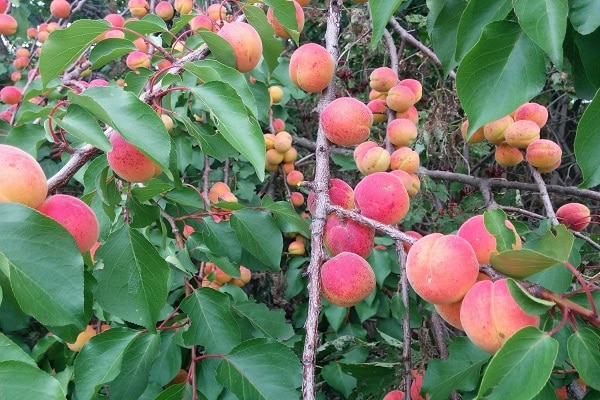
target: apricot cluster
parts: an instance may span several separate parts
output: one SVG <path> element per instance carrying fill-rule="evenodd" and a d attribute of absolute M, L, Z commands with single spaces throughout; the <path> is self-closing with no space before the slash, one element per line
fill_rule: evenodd
<path fill-rule="evenodd" d="M 247 268 L 241 265 L 239 266 L 240 276 L 239 278 L 234 278 L 226 273 L 214 263 L 210 262 L 206 262 L 204 268 L 204 277 L 202 281 L 202 286 L 217 289 L 226 284 L 229 283 L 239 287 L 242 287 L 251 281 L 251 271 Z"/>

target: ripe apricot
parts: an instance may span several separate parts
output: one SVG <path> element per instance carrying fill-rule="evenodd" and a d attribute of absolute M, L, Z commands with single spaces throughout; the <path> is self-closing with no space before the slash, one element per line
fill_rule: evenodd
<path fill-rule="evenodd" d="M 514 112 L 514 121 L 523 120 L 529 120 L 534 122 L 541 128 L 545 125 L 548 119 L 548 112 L 547 108 L 537 103 L 529 102 L 531 103 L 526 103 L 518 107 Z"/>
<path fill-rule="evenodd" d="M 405 395 L 404 392 L 403 392 L 399 390 L 392 390 L 385 395 L 382 400 L 403 400 Z"/>
<path fill-rule="evenodd" d="M 393 170 L 389 172 L 401 179 L 408 193 L 409 197 L 413 197 L 419 192 L 420 188 L 420 180 L 416 174 L 410 174 L 405 171 L 399 169 L 397 170 Z"/>
<path fill-rule="evenodd" d="M 467 142 L 468 143 L 477 143 L 481 142 L 485 140 L 484 130 L 482 126 L 475 131 Z M 464 140 L 466 140 L 469 123 L 469 121 L 465 119 L 461 125 L 461 133 Z"/>
<path fill-rule="evenodd" d="M 494 353 L 499 350 L 503 343 L 519 330 L 527 326 L 539 326 L 540 318 L 525 313 L 512 297 L 508 288 L 506 279 L 501 279 L 494 282 L 486 280 L 475 283 L 469 290 L 463 299 L 460 312 L 460 320 L 466 334 L 475 345 L 490 353 Z"/>
<path fill-rule="evenodd" d="M 0 35 L 10 36 L 15 34 L 18 28 L 18 24 L 15 18 L 8 14 L 0 14 Z"/>
<path fill-rule="evenodd" d="M 71 11 L 71 7 L 68 1 L 64 0 L 52 0 L 50 6 L 50 12 L 52 16 L 59 19 L 66 18 L 70 15 Z"/>
<path fill-rule="evenodd" d="M 288 185 L 292 186 L 296 186 L 305 179 L 303 175 L 302 172 L 295 170 L 289 173 L 286 178 Z"/>
<path fill-rule="evenodd" d="M 434 307 L 437 313 L 449 324 L 454 327 L 458 329 L 463 330 L 462 324 L 460 322 L 460 310 L 462 303 L 462 299 L 456 302 L 448 304 L 434 304 Z M 491 278 L 486 274 L 482 272 L 479 272 L 476 281 L 477 282 L 484 280 L 491 280 Z"/>
<path fill-rule="evenodd" d="M 275 136 L 273 145 L 275 150 L 283 154 L 287 152 L 291 148 L 293 139 L 291 135 L 286 131 L 280 131 Z"/>
<path fill-rule="evenodd" d="M 109 139 L 112 145 L 113 149 L 106 153 L 109 165 L 114 172 L 122 178 L 130 182 L 144 182 L 160 173 L 160 168 L 149 158 L 142 153 L 134 146 L 128 142 L 116 131 Z"/>
<path fill-rule="evenodd" d="M 207 7 L 206 12 L 209 18 L 213 21 L 218 23 L 223 21 L 226 20 L 227 12 L 226 8 L 220 3 L 216 3 L 209 5 L 208 8 Z"/>
<path fill-rule="evenodd" d="M 408 211 L 410 203 L 408 194 L 401 179 L 394 175 L 386 172 L 376 172 L 365 177 L 357 184 L 354 190 L 354 198 L 356 207 L 364 217 L 370 218 L 385 224 L 395 224 L 402 220 Z"/>
<path fill-rule="evenodd" d="M 397 84 L 391 88 L 388 92 L 386 99 L 386 103 L 390 109 L 399 112 L 406 112 L 409 108 L 415 104 L 416 100 L 415 94 L 412 89 L 407 86 Z"/>
<path fill-rule="evenodd" d="M 373 123 L 385 122 L 387 119 L 387 112 L 388 108 L 384 99 L 377 99 L 368 101 L 367 106 L 373 115 Z"/>
<path fill-rule="evenodd" d="M 324 229 L 323 239 L 323 243 L 325 247 L 332 255 L 336 255 L 345 252 L 355 253 L 363 258 L 367 258 L 374 246 L 374 242 L 375 230 L 369 227 L 349 219 L 339 217 L 334 214 L 330 214 L 327 218 Z"/>
<path fill-rule="evenodd" d="M 0 202 L 11 202 L 20 203 L 28 206 L 34 208 L 38 207 L 44 200 L 47 194 L 48 187 L 46 178 L 44 172 L 38 162 L 29 154 L 19 148 L 10 145 L 0 144 L 0 179 Z"/>
<path fill-rule="evenodd" d="M 226 193 L 231 192 L 230 188 L 226 183 L 222 182 L 215 182 L 211 187 L 209 190 L 208 194 L 208 198 L 210 202 L 214 203 L 218 203 L 219 202 L 219 198 L 222 194 Z"/>
<path fill-rule="evenodd" d="M 591 221 L 590 210 L 586 205 L 579 203 L 567 203 L 557 209 L 556 214 L 559 221 L 570 229 L 576 231 L 580 231 L 586 228 Z"/>
<path fill-rule="evenodd" d="M 342 97 L 332 101 L 323 110 L 320 116 L 320 123 L 326 136 L 332 143 L 343 146 L 349 146 L 361 143 L 368 139 L 373 121 L 373 115 L 367 106 L 359 100 L 351 97 Z"/>
<path fill-rule="evenodd" d="M 110 22 L 113 27 L 123 27 L 125 22 L 123 17 L 119 14 L 109 14 L 104 17 L 104 20 Z"/>
<path fill-rule="evenodd" d="M 360 172 L 367 175 L 377 172 L 384 172 L 388 170 L 390 165 L 390 153 L 385 149 L 381 147 L 377 146 L 368 149 L 363 155 L 362 158 L 357 161 L 357 166 Z"/>
<path fill-rule="evenodd" d="M 354 193 L 352 187 L 342 180 L 338 178 L 332 178 L 329 182 L 329 189 L 328 193 L 330 198 L 331 204 L 339 206 L 346 209 L 350 209 L 354 208 Z M 308 196 L 307 203 L 310 213 L 314 215 L 316 204 L 315 192 L 311 191 Z"/>
<path fill-rule="evenodd" d="M 404 112 L 396 112 L 395 118 L 404 118 L 408 119 L 414 123 L 415 125 L 418 123 L 419 119 L 419 115 L 417 110 L 415 106 L 414 105 L 408 108 L 408 110 Z"/>
<path fill-rule="evenodd" d="M 303 90 L 312 93 L 317 93 L 326 88 L 333 79 L 335 63 L 328 51 L 322 46 L 315 43 L 307 43 L 295 50 L 290 58 L 289 67 L 289 74 L 291 79 L 294 84 Z"/>
<path fill-rule="evenodd" d="M 304 197 L 302 193 L 298 192 L 292 192 L 291 195 L 291 200 L 292 204 L 296 207 L 299 207 L 303 205 L 304 203 Z"/>
<path fill-rule="evenodd" d="M 466 240 L 472 247 L 480 264 L 486 264 L 490 262 L 491 253 L 498 253 L 496 238 L 490 233 L 487 230 L 484 223 L 484 215 L 477 215 L 470 218 L 461 225 L 456 234 Z M 521 240 L 514 227 L 510 221 L 506 220 L 505 225 L 514 232 L 515 242 L 512 247 L 515 250 L 520 249 L 522 245 Z"/>
<path fill-rule="evenodd" d="M 151 64 L 150 58 L 147 54 L 140 51 L 133 51 L 129 53 L 126 59 L 126 64 L 128 68 L 137 73 L 138 68 L 150 68 Z"/>
<path fill-rule="evenodd" d="M 0 14 L 5 12 L 8 7 L 8 0 L 0 0 Z"/>
<path fill-rule="evenodd" d="M 284 93 L 281 87 L 275 85 L 269 87 L 268 90 L 271 101 L 272 104 L 276 104 L 280 102 L 283 98 Z"/>
<path fill-rule="evenodd" d="M 479 266 L 475 253 L 469 243 L 461 237 L 454 235 L 443 235 L 439 233 L 433 233 L 422 238 L 412 245 L 407 255 L 406 268 L 408 281 L 417 294 L 426 301 L 436 304 L 449 304 L 460 300 L 475 282 L 478 274 Z"/>
<path fill-rule="evenodd" d="M 510 116 L 506 116 L 497 120 L 484 125 L 483 130 L 485 138 L 491 143 L 497 145 L 505 141 L 505 137 L 504 135 L 506 130 L 514 121 Z"/>
<path fill-rule="evenodd" d="M 275 165 L 279 164 L 283 161 L 284 153 L 279 152 L 274 148 L 275 149 L 270 149 L 266 151 L 266 163 L 271 164 Z"/>
<path fill-rule="evenodd" d="M 386 131 L 387 137 L 394 146 L 409 146 L 413 143 L 416 138 L 418 133 L 416 125 L 412 121 L 408 119 L 402 118 L 392 120 L 387 126 Z"/>
<path fill-rule="evenodd" d="M 288 247 L 288 253 L 291 255 L 301 255 L 305 254 L 306 249 L 305 248 L 305 244 L 301 241 L 297 241 L 297 240 L 291 242 Z"/>
<path fill-rule="evenodd" d="M 535 122 L 528 120 L 519 120 L 509 125 L 504 132 L 504 136 L 505 140 L 510 146 L 522 149 L 525 149 L 532 142 L 540 138 L 540 128 Z"/>
<path fill-rule="evenodd" d="M 494 155 L 497 163 L 502 166 L 507 167 L 511 167 L 517 165 L 522 162 L 524 158 L 522 152 L 517 148 L 511 146 L 506 143 L 502 143 L 496 146 Z"/>
<path fill-rule="evenodd" d="M 145 16 L 148 13 L 149 9 L 149 5 L 147 1 L 145 0 L 129 0 L 128 5 L 128 7 L 132 15 L 136 17 L 141 18 Z"/>
<path fill-rule="evenodd" d="M 343 307 L 349 307 L 355 305 L 369 296 L 375 289 L 376 284 L 375 275 L 371 267 L 367 261 L 361 257 L 353 253 L 347 252 L 342 252 L 325 262 L 321 267 L 320 275 L 321 285 L 321 292 L 325 298 L 333 304 Z"/>
<path fill-rule="evenodd" d="M 275 34 L 281 38 L 286 39 L 290 39 L 291 37 L 287 30 L 281 24 L 274 15 L 273 7 L 267 10 L 267 20 L 273 28 Z M 299 32 L 303 30 L 305 19 L 304 13 L 302 8 L 298 2 L 292 0 L 295 8 L 295 13 L 297 25 L 297 31 Z"/>
<path fill-rule="evenodd" d="M 405 79 L 401 80 L 398 84 L 410 88 L 414 95 L 415 101 L 415 103 L 421 100 L 422 96 L 422 86 L 420 82 L 414 79 Z"/>
<path fill-rule="evenodd" d="M 191 11 L 193 7 L 193 0 L 175 0 L 173 4 L 174 9 L 180 14 L 189 14 Z"/>
<path fill-rule="evenodd" d="M 197 31 L 201 29 L 205 29 L 211 31 L 213 30 L 214 26 L 213 22 L 208 16 L 204 15 L 197 15 L 191 19 L 189 23 L 190 27 L 193 31 Z"/>
<path fill-rule="evenodd" d="M 408 147 L 400 147 L 391 154 L 390 167 L 393 170 L 402 170 L 410 174 L 415 173 L 418 168 L 420 164 L 420 160 L 419 156 L 417 152 Z"/>
<path fill-rule="evenodd" d="M 526 149 L 526 158 L 529 163 L 536 168 L 539 172 L 544 173 L 552 172 L 553 171 L 560 166 L 562 157 L 562 150 L 558 144 L 550 140 L 544 139 L 537 139 L 529 144 Z"/>
<path fill-rule="evenodd" d="M 239 21 L 235 21 L 224 24 L 217 34 L 227 40 L 232 47 L 234 52 L 236 63 L 235 68 L 239 71 L 244 73 L 253 70 L 258 64 L 262 56 L 263 48 L 261 39 L 255 28 L 251 25 L 247 23 Z"/>
<path fill-rule="evenodd" d="M 373 70 L 368 78 L 370 79 L 369 84 L 372 89 L 378 92 L 387 92 L 394 86 L 398 83 L 398 77 L 394 70 L 388 67 L 380 67 Z"/>
<path fill-rule="evenodd" d="M 21 101 L 23 96 L 21 89 L 15 86 L 4 86 L 0 91 L 0 101 L 6 104 L 11 104 L 9 105 L 17 104 Z"/>
<path fill-rule="evenodd" d="M 73 237 L 81 253 L 84 253 L 90 250 L 98 240 L 99 232 L 99 224 L 96 216 L 91 208 L 80 199 L 73 196 L 61 194 L 56 194 L 47 198 L 37 209 L 41 213 L 55 220 L 62 225 Z"/>
<path fill-rule="evenodd" d="M 274 118 L 276 119 L 273 119 L 272 124 L 273 130 L 277 133 L 282 131 L 285 130 L 285 123 L 282 119 L 278 118 Z"/>
<path fill-rule="evenodd" d="M 165 0 L 160 0 L 156 5 L 154 10 L 155 14 L 159 16 L 162 20 L 168 21 L 172 19 L 175 11 L 173 7 L 169 2 Z"/>
<path fill-rule="evenodd" d="M 293 162 L 296 160 L 297 156 L 297 151 L 294 147 L 290 147 L 284 154 L 283 163 L 292 163 L 292 167 L 293 166 Z"/>

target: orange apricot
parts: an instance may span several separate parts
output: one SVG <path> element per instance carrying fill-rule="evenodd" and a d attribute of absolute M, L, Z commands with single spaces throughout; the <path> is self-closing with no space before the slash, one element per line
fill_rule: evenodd
<path fill-rule="evenodd" d="M 369 84 L 372 89 L 378 92 L 387 92 L 394 86 L 398 83 L 398 77 L 394 70 L 388 67 L 379 67 L 372 71 L 369 77 Z"/>
<path fill-rule="evenodd" d="M 112 145 L 112 150 L 106 153 L 109 165 L 113 171 L 123 179 L 133 183 L 144 182 L 160 173 L 160 168 L 149 158 L 134 146 L 128 142 L 116 131 L 109 139 Z"/>
<path fill-rule="evenodd" d="M 537 103 L 529 102 L 531 103 L 526 103 L 518 107 L 514 112 L 514 121 L 523 120 L 529 120 L 534 122 L 541 128 L 545 125 L 548 119 L 548 112 L 547 108 Z"/>
<path fill-rule="evenodd" d="M 294 84 L 303 90 L 312 93 L 317 93 L 326 88 L 333 79 L 335 63 L 329 52 L 322 46 L 315 43 L 307 43 L 295 50 L 290 58 L 289 67 L 289 74 L 291 79 Z"/>
<path fill-rule="evenodd" d="M 44 200 L 47 194 L 48 187 L 46 178 L 44 172 L 39 164 L 34 157 L 19 148 L 10 145 L 0 144 L 0 179 L 0 202 L 11 202 L 20 203 L 28 206 L 34 208 L 38 207 Z"/>
<path fill-rule="evenodd" d="M 263 48 L 261 39 L 255 28 L 250 24 L 240 21 L 234 21 L 225 24 L 218 32 L 218 35 L 222 37 L 229 42 L 233 49 L 236 63 L 235 68 L 239 71 L 244 73 L 253 70 L 258 64 L 262 56 Z"/>
<path fill-rule="evenodd" d="M 320 123 L 325 135 L 332 143 L 343 146 L 349 146 L 361 143 L 368 139 L 373 121 L 373 115 L 367 106 L 359 100 L 351 97 L 342 97 L 332 101 L 323 110 L 320 116 Z"/>
<path fill-rule="evenodd" d="M 327 218 L 324 229 L 323 239 L 323 243 L 325 247 L 332 255 L 336 255 L 345 252 L 355 253 L 363 258 L 367 258 L 374 246 L 374 242 L 375 230 L 365 225 L 349 219 L 339 217 L 334 214 L 330 214 Z"/>
<path fill-rule="evenodd" d="M 556 214 L 559 221 L 570 229 L 577 231 L 581 231 L 587 227 L 591 221 L 590 209 L 586 205 L 579 203 L 567 203 L 557 209 Z"/>
<path fill-rule="evenodd" d="M 476 215 L 465 221 L 457 231 L 457 235 L 466 240 L 472 247 L 478 260 L 479 264 L 486 264 L 490 262 L 491 254 L 498 253 L 496 238 L 490 233 L 487 230 L 484 223 L 484 215 Z M 522 242 L 513 225 L 510 221 L 506 220 L 505 225 L 514 232 L 515 242 L 512 246 L 512 249 L 516 250 L 521 248 Z"/>
<path fill-rule="evenodd" d="M 365 177 L 357 184 L 354 190 L 354 198 L 356 207 L 364 217 L 370 218 L 385 224 L 395 224 L 401 221 L 407 213 L 410 205 L 409 197 L 407 192 L 401 179 L 394 175 L 386 172 L 376 172 Z"/>
<path fill-rule="evenodd" d="M 412 89 L 405 85 L 397 84 L 391 88 L 388 92 L 386 99 L 386 103 L 390 109 L 399 112 L 406 112 L 409 108 L 415 104 L 416 100 L 415 94 Z"/>
<path fill-rule="evenodd" d="M 281 38 L 286 39 L 290 39 L 291 37 L 289 33 L 277 19 L 274 15 L 273 7 L 267 10 L 267 20 L 273 28 L 275 34 Z M 302 8 L 298 2 L 292 0 L 295 8 L 295 14 L 297 25 L 297 31 L 299 32 L 303 30 L 305 19 L 304 13 Z"/>
<path fill-rule="evenodd" d="M 558 144 L 550 140 L 544 139 L 537 139 L 529 144 L 526 149 L 526 158 L 529 163 L 536 168 L 539 172 L 544 173 L 552 172 L 553 171 L 560 166 L 562 157 L 562 150 Z"/>
<path fill-rule="evenodd" d="M 52 16 L 59 19 L 66 18 L 70 15 L 71 11 L 71 6 L 68 1 L 64 0 L 52 0 L 50 4 L 50 12 Z"/>
<path fill-rule="evenodd" d="M 494 154 L 496 162 L 500 165 L 506 167 L 510 167 L 515 166 L 522 162 L 524 158 L 522 152 L 517 148 L 511 146 L 506 143 L 501 143 L 495 147 L 495 151 Z"/>
<path fill-rule="evenodd" d="M 485 138 L 491 143 L 497 145 L 505 141 L 505 137 L 504 135 L 506 130 L 514 121 L 510 116 L 506 116 L 497 120 L 484 125 L 483 130 Z"/>
<path fill-rule="evenodd" d="M 399 118 L 393 120 L 387 125 L 386 132 L 387 137 L 394 146 L 409 146 L 413 143 L 416 138 L 418 133 L 416 125 L 412 121 L 408 119 L 403 118 Z"/>
<path fill-rule="evenodd" d="M 524 149 L 534 141 L 540 139 L 540 127 L 535 122 L 528 120 L 518 120 L 508 126 L 504 132 L 504 136 L 505 140 L 510 146 L 522 149 Z"/>

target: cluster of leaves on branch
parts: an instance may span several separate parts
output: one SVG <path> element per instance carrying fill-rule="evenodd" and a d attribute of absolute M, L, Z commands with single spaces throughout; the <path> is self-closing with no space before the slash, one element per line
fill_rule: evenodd
<path fill-rule="evenodd" d="M 0 398 L 110 399 L 359 399 L 446 398 L 592 399 L 600 394 L 600 302 L 597 212 L 599 200 L 600 90 L 600 10 L 593 0 L 546 1 L 542 0 L 395 0 L 131 1 L 55 0 L 43 6 L 36 2 L 0 0 L 0 349 Z"/>

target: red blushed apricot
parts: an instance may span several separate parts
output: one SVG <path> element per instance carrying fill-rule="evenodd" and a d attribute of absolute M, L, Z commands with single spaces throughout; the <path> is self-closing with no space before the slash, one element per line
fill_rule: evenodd
<path fill-rule="evenodd" d="M 156 4 L 154 12 L 157 15 L 162 19 L 166 21 L 168 21 L 172 19 L 175 11 L 173 7 L 168 1 L 164 0 L 162 0 Z"/>
<path fill-rule="evenodd" d="M 11 104 L 9 105 L 17 104 L 21 101 L 23 96 L 21 91 L 22 90 L 15 86 L 6 86 L 0 90 L 0 101 L 6 104 Z"/>
<path fill-rule="evenodd" d="M 392 390 L 386 394 L 382 400 L 403 400 L 405 395 L 404 392 L 403 392 L 399 390 Z"/>
<path fill-rule="evenodd" d="M 104 17 L 104 19 L 111 23 L 112 27 L 123 27 L 125 22 L 123 17 L 119 14 L 109 14 Z"/>
<path fill-rule="evenodd" d="M 481 142 L 485 140 L 484 130 L 482 126 L 480 128 L 476 130 L 467 142 L 468 143 L 477 143 Z M 464 140 L 466 140 L 469 123 L 468 120 L 464 120 L 462 124 L 461 125 L 461 133 Z"/>
<path fill-rule="evenodd" d="M 514 121 L 510 116 L 506 116 L 497 120 L 484 125 L 483 129 L 485 138 L 491 143 L 497 145 L 505 141 L 505 137 L 504 134 L 506 130 Z"/>
<path fill-rule="evenodd" d="M 84 253 L 90 250 L 98 240 L 99 232 L 99 224 L 96 216 L 90 207 L 78 198 L 69 195 L 57 194 L 47 198 L 37 209 L 41 213 L 55 220 L 63 226 L 74 238 L 81 253 Z"/>
<path fill-rule="evenodd" d="M 21 70 L 28 66 L 29 62 L 29 57 L 27 56 L 19 56 L 18 58 L 17 56 L 13 62 L 13 66 L 18 70 Z"/>
<path fill-rule="evenodd" d="M 113 149 L 107 153 L 107 157 L 109 165 L 113 171 L 125 180 L 136 183 L 139 182 L 144 182 L 158 174 L 160 169 L 154 162 L 142 153 L 134 146 L 128 142 L 116 131 L 109 139 L 112 145 Z"/>
<path fill-rule="evenodd" d="M 0 186 L 0 203 L 7 202 L 11 202 L 23 204 L 33 208 L 38 207 L 44 200 L 47 194 L 48 187 L 45 175 L 41 167 L 35 159 L 29 154 L 19 148 L 10 145 L 0 144 Z"/>
<path fill-rule="evenodd" d="M 198 31 L 199 29 L 203 29 L 207 30 L 212 31 L 214 26 L 212 21 L 208 16 L 204 15 L 198 15 L 191 19 L 189 23 L 190 27 L 193 31 Z"/>
<path fill-rule="evenodd" d="M 218 35 L 222 37 L 229 42 L 233 49 L 236 61 L 236 69 L 244 73 L 253 70 L 258 64 L 261 58 L 263 50 L 262 40 L 254 27 L 247 23 L 239 21 L 235 21 L 226 24 L 218 31 Z"/>
<path fill-rule="evenodd" d="M 472 286 L 463 299 L 460 312 L 460 320 L 466 334 L 475 345 L 490 353 L 495 353 L 507 339 L 519 330 L 528 326 L 538 327 L 540 320 L 539 316 L 533 316 L 525 313 L 516 302 L 510 293 L 505 279 L 494 281 L 481 281 Z"/>
<path fill-rule="evenodd" d="M 376 172 L 365 177 L 357 184 L 354 190 L 354 197 L 356 208 L 360 210 L 361 215 L 375 220 L 385 224 L 395 224 L 401 221 L 407 213 L 410 205 L 409 196 L 400 178 L 392 174 L 385 172 Z"/>
<path fill-rule="evenodd" d="M 291 37 L 287 31 L 275 17 L 272 7 L 267 10 L 267 20 L 273 28 L 275 34 L 280 37 L 284 39 L 290 39 Z M 297 24 L 298 29 L 296 30 L 299 32 L 303 30 L 305 20 L 304 13 L 302 8 L 297 2 L 292 0 L 295 8 L 295 13 Z"/>
<path fill-rule="evenodd" d="M 514 112 L 514 121 L 523 120 L 529 120 L 534 122 L 541 128 L 545 125 L 548 119 L 548 112 L 547 108 L 537 103 L 529 102 L 531 103 L 526 103 L 518 107 Z"/>
<path fill-rule="evenodd" d="M 374 69 L 369 78 L 370 79 L 369 84 L 372 89 L 379 92 L 387 92 L 394 86 L 398 83 L 398 77 L 396 73 L 391 68 L 387 67 L 381 67 Z"/>
<path fill-rule="evenodd" d="M 552 172 L 553 171 L 560 166 L 562 157 L 562 150 L 558 144 L 550 140 L 544 139 L 538 139 L 529 144 L 526 149 L 526 158 L 529 163 L 536 168 L 539 172 L 544 173 Z"/>
<path fill-rule="evenodd" d="M 136 17 L 141 18 L 145 16 L 148 13 L 149 9 L 149 5 L 147 1 L 145 0 L 129 0 L 128 5 L 128 7 L 132 15 Z"/>
<path fill-rule="evenodd" d="M 358 255 L 366 259 L 374 247 L 374 242 L 375 230 L 352 220 L 341 218 L 334 214 L 330 214 L 327 218 L 324 229 L 323 242 L 324 246 L 333 256 L 345 252 L 350 252 Z"/>
<path fill-rule="evenodd" d="M 285 130 L 285 123 L 282 119 L 278 118 L 274 118 L 272 124 L 273 128 L 276 133 L 280 132 Z"/>
<path fill-rule="evenodd" d="M 64 0 L 52 0 L 50 6 L 50 12 L 54 17 L 59 19 L 66 18 L 70 15 L 71 11 L 71 7 L 68 1 Z"/>
<path fill-rule="evenodd" d="M 4 13 L 8 7 L 8 0 L 0 0 L 0 13 Z"/>
<path fill-rule="evenodd" d="M 422 86 L 420 82 L 414 79 L 403 79 L 397 84 L 405 86 L 411 89 L 415 97 L 415 103 L 419 101 L 422 97 Z"/>
<path fill-rule="evenodd" d="M 388 109 L 385 100 L 381 99 L 377 99 L 368 101 L 367 106 L 373 115 L 373 123 L 385 122 L 387 119 L 387 111 Z"/>
<path fill-rule="evenodd" d="M 304 196 L 302 193 L 298 192 L 292 192 L 291 195 L 291 203 L 296 207 L 301 207 L 304 203 Z"/>
<path fill-rule="evenodd" d="M 357 165 L 361 163 L 364 156 L 367 152 L 369 150 L 373 148 L 375 148 L 379 146 L 376 142 L 372 141 L 366 141 L 361 143 L 354 149 L 353 154 L 353 158 L 355 162 Z"/>
<path fill-rule="evenodd" d="M 15 18 L 8 14 L 0 14 L 0 34 L 3 35 L 10 36 L 15 34 L 17 30 L 18 24 Z"/>
<path fill-rule="evenodd" d="M 404 118 L 408 119 L 414 123 L 415 125 L 418 123 L 419 119 L 419 115 L 417 110 L 415 106 L 413 104 L 407 111 L 403 112 L 396 112 L 395 118 Z"/>
<path fill-rule="evenodd" d="M 405 234 L 418 240 L 424 236 L 415 231 L 406 231 Z M 403 242 L 402 244 L 405 251 L 405 252 L 409 253 L 408 252 L 412 246 L 412 244 L 407 242 Z"/>
<path fill-rule="evenodd" d="M 129 53 L 126 59 L 126 64 L 128 68 L 137 73 L 138 68 L 150 68 L 151 64 L 149 56 L 147 54 L 140 51 L 134 51 Z"/>
<path fill-rule="evenodd" d="M 214 203 L 218 203 L 219 201 L 219 197 L 225 193 L 227 193 L 232 192 L 230 188 L 226 183 L 222 182 L 217 182 L 213 184 L 209 190 L 208 194 L 208 198 L 210 202 Z"/>
<path fill-rule="evenodd" d="M 558 208 L 556 215 L 559 221 L 570 229 L 576 231 L 580 231 L 586 228 L 591 221 L 590 210 L 588 207 L 580 203 L 568 203 Z"/>
<path fill-rule="evenodd" d="M 472 247 L 475 252 L 477 259 L 480 264 L 486 264 L 490 262 L 491 253 L 498 253 L 496 239 L 493 235 L 486 230 L 483 215 L 477 215 L 470 218 L 461 225 L 457 232 L 457 235 L 465 239 Z M 521 240 L 516 231 L 513 225 L 510 221 L 506 220 L 505 223 L 506 227 L 514 231 L 515 241 L 512 247 L 515 250 L 520 249 L 522 245 Z"/>
<path fill-rule="evenodd" d="M 307 43 L 295 50 L 290 58 L 289 69 L 290 78 L 294 84 L 306 92 L 315 93 L 320 92 L 327 87 L 332 80 L 334 75 L 335 63 L 329 52 L 322 46 L 315 43 Z"/>
<path fill-rule="evenodd" d="M 343 307 L 350 307 L 355 305 L 369 296 L 375 289 L 376 284 L 374 272 L 367 261 L 354 253 L 347 252 L 343 252 L 331 258 L 322 265 L 320 273 L 321 287 L 321 292 L 325 298 L 333 304 Z"/>
<path fill-rule="evenodd" d="M 400 147 L 391 154 L 390 168 L 393 170 L 402 170 L 410 174 L 415 173 L 418 168 L 420 164 L 420 161 L 418 153 L 408 147 Z"/>
<path fill-rule="evenodd" d="M 331 204 L 339 206 L 346 209 L 353 209 L 355 204 L 354 201 L 354 192 L 351 186 L 341 179 L 336 178 L 332 178 L 329 182 L 330 187 L 328 193 L 330 198 Z M 310 213 L 314 215 L 316 204 L 315 194 L 312 190 L 308 196 L 307 203 Z"/>
<path fill-rule="evenodd" d="M 288 253 L 291 255 L 301 255 L 305 254 L 306 250 L 305 245 L 303 242 L 299 241 L 296 240 L 291 242 L 288 247 Z"/>
<path fill-rule="evenodd" d="M 278 152 L 283 154 L 287 152 L 291 148 L 293 139 L 290 133 L 286 131 L 281 131 L 276 134 L 274 140 L 274 149 Z"/>
<path fill-rule="evenodd" d="M 389 152 L 385 149 L 380 147 L 374 147 L 367 150 L 357 164 L 357 167 L 362 174 L 367 175 L 377 172 L 384 172 L 388 170 L 390 165 L 390 156 Z"/>
<path fill-rule="evenodd" d="M 460 310 L 462 303 L 462 299 L 457 302 L 448 304 L 434 304 L 436 311 L 446 322 L 452 326 L 461 330 L 464 330 L 460 321 Z M 479 272 L 476 282 L 487 280 L 492 280 L 486 273 Z"/>
<path fill-rule="evenodd" d="M 540 139 L 540 128 L 535 122 L 528 120 L 519 120 L 509 125 L 504 132 L 504 136 L 505 140 L 510 146 L 522 149 L 526 148 L 534 141 Z"/>
<path fill-rule="evenodd" d="M 522 152 L 518 149 L 509 145 L 506 143 L 502 143 L 496 146 L 494 155 L 497 163 L 502 166 L 506 167 L 510 167 L 515 166 L 522 162 L 524 158 Z"/>
<path fill-rule="evenodd" d="M 416 138 L 418 133 L 416 125 L 410 120 L 403 118 L 392 120 L 387 126 L 386 133 L 387 137 L 394 146 L 409 146 L 413 143 Z"/>
<path fill-rule="evenodd" d="M 295 170 L 289 173 L 286 178 L 286 182 L 291 186 L 296 186 L 305 179 L 303 175 L 302 172 Z"/>
<path fill-rule="evenodd" d="M 407 256 L 406 269 L 408 281 L 417 294 L 426 301 L 436 304 L 449 304 L 459 301 L 476 281 L 479 269 L 479 265 L 473 249 L 465 239 L 455 235 L 443 235 L 439 233 L 433 233 L 422 238 L 413 244 Z"/>
<path fill-rule="evenodd" d="M 332 143 L 343 146 L 349 146 L 361 143 L 368 139 L 373 121 L 373 115 L 367 106 L 359 100 L 351 97 L 341 97 L 328 104 L 323 110 L 320 116 L 320 123 L 326 136 Z"/>
<path fill-rule="evenodd" d="M 411 88 L 403 85 L 397 84 L 389 90 L 386 98 L 386 102 L 389 108 L 395 111 L 400 112 L 406 112 L 409 108 L 415 104 L 415 95 Z"/>

